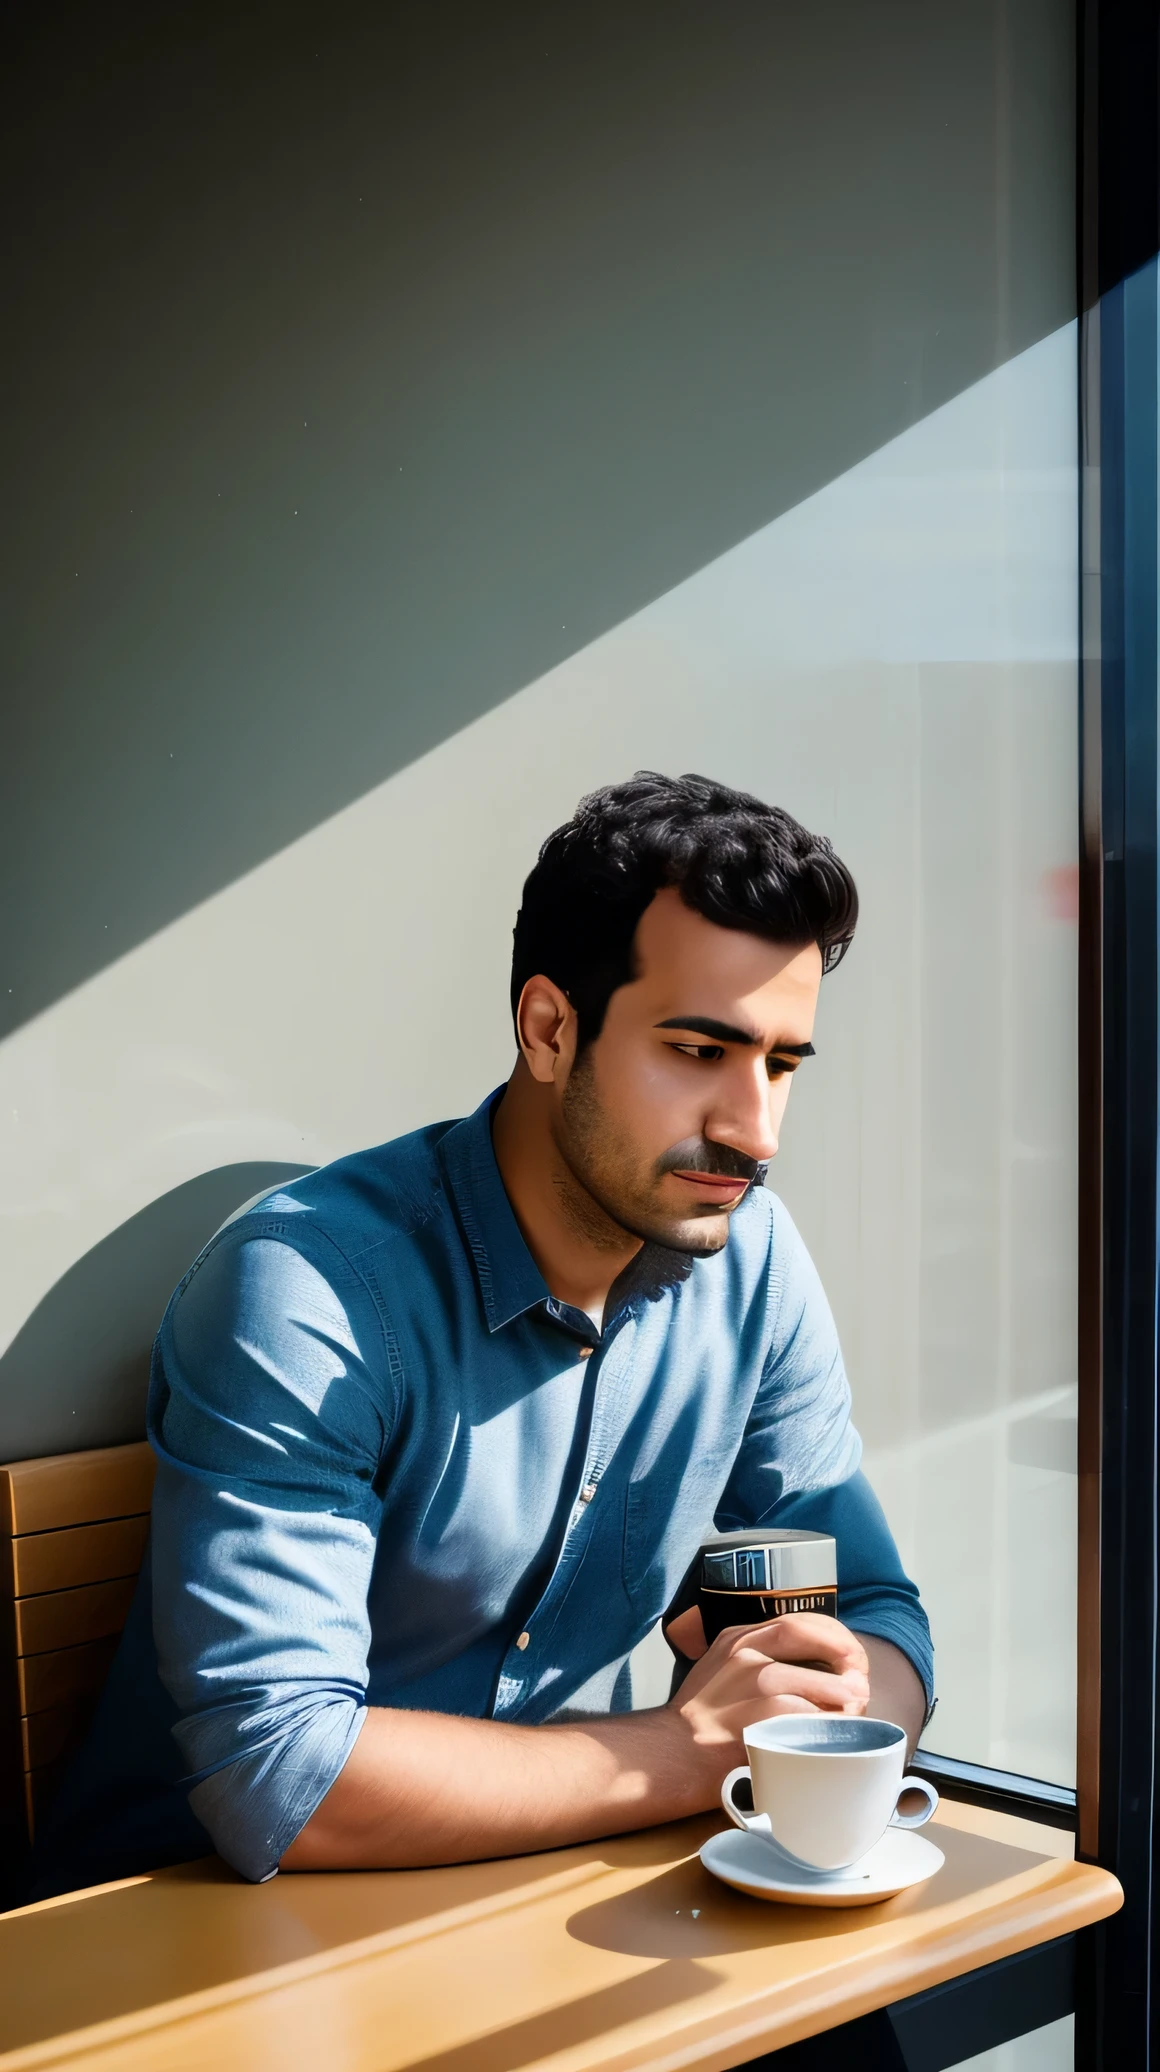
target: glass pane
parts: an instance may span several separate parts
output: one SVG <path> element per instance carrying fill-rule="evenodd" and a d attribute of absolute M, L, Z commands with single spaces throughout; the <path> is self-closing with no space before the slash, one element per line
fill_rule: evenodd
<path fill-rule="evenodd" d="M 1074 334 L 1068 329 L 1036 346 L 867 464 L 829 536 L 830 561 L 856 576 L 845 625 L 867 627 L 856 572 L 873 573 L 879 654 L 815 687 L 807 726 L 842 743 L 827 826 L 856 867 L 866 914 L 855 951 L 823 990 L 817 1071 L 796 1086 L 775 1178 L 810 1241 L 839 1319 L 871 1476 L 927 1601 L 936 1635 L 940 1708 L 926 1738 L 943 1751 L 1064 1782 L 1073 1780 L 1075 1529 L 1076 772 Z M 881 567 L 885 537 L 898 572 Z"/>
<path fill-rule="evenodd" d="M 981 207 L 995 238 L 991 284 L 933 296 L 911 332 L 882 325 L 880 381 L 915 379 L 939 329 L 982 309 L 996 340 L 994 370 L 906 428 L 589 652 L 583 678 L 589 727 L 612 711 L 627 755 L 651 757 L 663 737 L 667 768 L 705 768 L 778 801 L 833 837 L 860 884 L 863 917 L 852 953 L 823 986 L 815 1062 L 797 1078 L 771 1183 L 787 1201 L 816 1259 L 839 1323 L 869 1472 L 932 1616 L 940 1706 L 925 1735 L 933 1749 L 1068 1784 L 1074 1781 L 1076 1300 L 1077 598 L 1076 326 L 1057 322 L 1018 353 L 1003 351 L 1014 220 L 1054 278 L 1057 306 L 1072 307 L 1070 146 L 1052 152 L 1024 126 L 1019 153 L 1000 149 L 998 186 Z M 960 105 L 977 136 L 999 130 L 1034 78 L 1056 81 L 1060 124 L 1070 124 L 1069 10 L 1046 8 L 1016 50 L 998 51 L 999 83 Z"/>
<path fill-rule="evenodd" d="M 770 714 L 774 746 L 755 779 L 830 831 L 859 876 L 865 915 L 853 954 L 823 989 L 816 1069 L 798 1079 L 772 1184 L 785 1196 L 811 1245 L 839 1320 L 869 1471 L 932 1615 L 940 1707 L 925 1736 L 931 1748 L 1066 1783 L 1074 1781 L 1075 1548 L 1077 580 L 1076 575 L 1075 330 L 1065 326 L 1009 363 L 819 495 L 780 550 L 797 596 L 791 630 L 809 620 L 795 702 Z M 817 759 L 828 758 L 829 798 L 819 797 Z"/>

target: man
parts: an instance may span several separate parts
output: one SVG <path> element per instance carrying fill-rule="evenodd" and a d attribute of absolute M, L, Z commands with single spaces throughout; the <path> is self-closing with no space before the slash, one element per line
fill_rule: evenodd
<path fill-rule="evenodd" d="M 470 1116 L 341 1160 L 250 1206 L 214 1237 L 173 1296 L 156 1344 L 148 1423 L 158 1462 L 150 1561 L 93 1734 L 61 1796 L 41 1870 L 41 1891 L 216 1849 L 251 1880 L 286 1870 L 430 1864 L 537 1849 L 666 1820 L 712 1806 L 749 1721 L 787 1710 L 886 1714 L 917 1738 L 931 1695 L 927 1622 L 864 1477 L 834 1325 L 815 1273 L 785 1209 L 763 1187 L 795 1072 L 809 1056 L 819 982 L 849 944 L 858 911 L 854 883 L 830 846 L 778 810 L 704 779 L 642 775 L 589 797 L 543 847 L 516 922 L 511 996 L 519 1054 L 509 1082 Z M 706 1650 L 696 1609 L 674 1621 L 670 1638 L 693 1665 L 669 1704 L 632 1713 L 628 1657 L 665 1611 L 706 1532 L 773 1523 L 833 1531 L 839 1544 L 840 1622 L 807 1615 L 725 1634 Z"/>

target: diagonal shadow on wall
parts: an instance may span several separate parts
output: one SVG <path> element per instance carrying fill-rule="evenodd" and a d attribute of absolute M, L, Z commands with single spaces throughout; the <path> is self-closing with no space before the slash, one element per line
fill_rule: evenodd
<path fill-rule="evenodd" d="M 268 1161 L 230 1164 L 205 1172 L 167 1192 L 119 1226 L 76 1262 L 44 1297 L 0 1359 L 0 1460 L 12 1460 L 126 1442 L 142 1438 L 151 1346 L 170 1294 L 207 1240 L 227 1217 L 252 1197 L 300 1175 L 308 1167 Z"/>
<path fill-rule="evenodd" d="M 803 9 L 757 0 L 594 0 L 582 9 L 448 0 L 402 9 L 367 0 L 44 2 L 10 12 L 0 133 L 10 157 L 3 392 L 8 401 L 4 556 L 11 606 L 0 778 L 0 1035 L 724 552 L 1074 314 L 1073 33 L 1066 0 L 932 7 L 927 0 L 818 0 Z"/>

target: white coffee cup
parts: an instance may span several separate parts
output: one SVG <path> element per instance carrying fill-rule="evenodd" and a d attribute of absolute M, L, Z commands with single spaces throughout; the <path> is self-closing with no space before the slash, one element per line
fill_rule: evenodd
<path fill-rule="evenodd" d="M 915 1828 L 925 1825 L 938 1805 L 938 1793 L 925 1779 L 905 1774 L 906 1736 L 903 1728 L 878 1719 L 823 1715 L 787 1715 L 752 1724 L 742 1734 L 750 1763 L 733 1769 L 722 1782 L 722 1805 L 737 1826 L 770 1838 L 782 1852 L 804 1868 L 829 1871 L 845 1868 L 867 1854 L 890 1827 Z M 741 1778 L 750 1778 L 754 1811 L 748 1814 L 735 1804 L 732 1792 Z M 921 1792 L 927 1803 L 918 1813 L 903 1815 L 896 1810 L 903 1791 Z"/>

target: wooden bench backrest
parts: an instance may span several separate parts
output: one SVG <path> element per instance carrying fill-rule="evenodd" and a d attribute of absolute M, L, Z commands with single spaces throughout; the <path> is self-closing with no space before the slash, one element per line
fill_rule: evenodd
<path fill-rule="evenodd" d="M 31 1838 L 38 1808 L 48 1800 L 94 1709 L 131 1601 L 147 1535 L 154 1466 L 151 1449 L 144 1442 L 105 1449 L 37 1458 L 0 1466 L 0 1831 Z"/>

